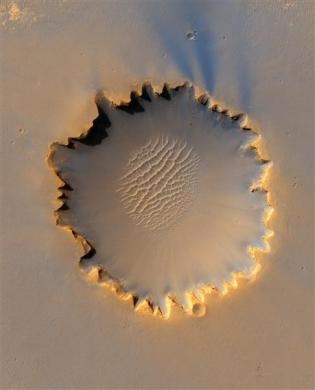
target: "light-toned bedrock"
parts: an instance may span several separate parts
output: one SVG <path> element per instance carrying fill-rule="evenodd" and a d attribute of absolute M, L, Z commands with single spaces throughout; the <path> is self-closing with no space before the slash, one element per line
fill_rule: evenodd
<path fill-rule="evenodd" d="M 145 83 L 140 93 L 132 92 L 130 102 L 116 105 L 99 93 L 96 98 L 99 114 L 89 131 L 76 138 L 69 138 L 68 144 L 53 143 L 50 148 L 49 163 L 61 180 L 60 195 L 61 207 L 55 212 L 57 224 L 72 232 L 74 236 L 83 246 L 84 253 L 79 262 L 80 268 L 89 279 L 114 290 L 120 298 L 131 300 L 136 307 L 168 319 L 173 304 L 181 306 L 186 313 L 202 317 L 205 313 L 205 295 L 214 292 L 225 294 L 231 288 L 237 287 L 239 278 L 253 278 L 260 266 L 255 257 L 255 252 L 269 250 L 267 239 L 271 234 L 266 223 L 272 211 L 264 181 L 272 162 L 262 160 L 258 154 L 259 134 L 246 127 L 246 115 L 233 114 L 214 103 L 208 95 L 197 96 L 193 87 L 187 83 L 171 90 L 166 84 L 158 94 L 149 83 Z"/>

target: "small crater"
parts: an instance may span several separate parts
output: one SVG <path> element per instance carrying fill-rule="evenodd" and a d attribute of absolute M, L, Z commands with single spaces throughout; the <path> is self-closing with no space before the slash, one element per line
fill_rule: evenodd
<path fill-rule="evenodd" d="M 206 305 L 198 302 L 199 303 L 195 303 L 192 307 L 192 314 L 197 317 L 203 317 L 206 313 Z"/>
<path fill-rule="evenodd" d="M 191 31 L 190 31 L 186 33 L 186 38 L 189 40 L 196 40 L 198 35 L 198 32 L 195 30 Z"/>

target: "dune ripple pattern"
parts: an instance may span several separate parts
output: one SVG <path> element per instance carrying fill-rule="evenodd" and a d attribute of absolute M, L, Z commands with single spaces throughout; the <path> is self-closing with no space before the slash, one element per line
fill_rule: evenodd
<path fill-rule="evenodd" d="M 99 114 L 90 129 L 76 137 L 69 137 L 66 143 L 55 142 L 50 147 L 48 162 L 61 182 L 59 189 L 59 206 L 55 213 L 57 224 L 70 232 L 83 247 L 83 254 L 79 262 L 79 268 L 88 279 L 114 291 L 122 299 L 131 301 L 136 310 L 143 310 L 168 319 L 174 305 L 180 306 L 186 313 L 201 316 L 205 314 L 205 297 L 212 292 L 225 294 L 230 289 L 238 286 L 240 278 L 252 279 L 260 268 L 256 253 L 269 250 L 268 237 L 273 233 L 268 228 L 268 220 L 272 211 L 264 181 L 272 163 L 261 158 L 258 152 L 260 136 L 246 125 L 247 119 L 245 114 L 232 114 L 218 105 L 206 94 L 197 97 L 193 87 L 187 83 L 174 89 L 165 84 L 160 92 L 155 91 L 150 84 L 144 83 L 141 92 L 132 92 L 129 102 L 117 105 L 110 101 L 101 93 L 97 95 L 96 102 Z"/>
<path fill-rule="evenodd" d="M 158 138 L 154 141 L 150 140 L 145 146 L 140 148 L 130 159 L 127 165 L 126 174 L 120 179 L 120 186 L 118 190 L 121 195 L 121 199 L 128 213 L 135 221 L 136 225 L 142 225 L 152 230 L 165 228 L 174 223 L 191 203 L 194 194 L 197 175 L 199 158 L 191 147 L 190 149 L 186 142 L 180 142 L 177 140 L 170 140 L 167 138 Z"/>

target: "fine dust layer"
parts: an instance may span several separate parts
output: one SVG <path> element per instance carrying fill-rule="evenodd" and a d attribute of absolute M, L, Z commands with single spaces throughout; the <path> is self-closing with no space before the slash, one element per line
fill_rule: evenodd
<path fill-rule="evenodd" d="M 230 116 L 227 111 L 211 104 L 210 98 L 206 95 L 196 98 L 194 90 L 188 83 L 172 90 L 165 85 L 161 93 L 154 92 L 150 84 L 144 84 L 141 95 L 132 92 L 130 102 L 116 106 L 100 94 L 96 98 L 99 114 L 90 130 L 77 138 L 69 138 L 67 145 L 56 143 L 52 144 L 49 161 L 64 184 L 60 187 L 62 206 L 56 211 L 57 223 L 71 230 L 84 248 L 84 254 L 80 261 L 80 268 L 89 274 L 96 274 L 98 282 L 112 288 L 122 297 L 132 297 L 137 307 L 148 305 L 153 313 L 159 313 L 166 317 L 170 314 L 170 302 L 177 302 L 186 312 L 198 315 L 204 315 L 204 295 L 214 289 L 222 292 L 240 276 L 251 277 L 259 268 L 254 258 L 255 250 L 268 250 L 265 239 L 270 232 L 266 228 L 266 220 L 271 209 L 268 205 L 267 194 L 263 187 L 263 178 L 271 163 L 259 159 L 255 145 L 259 136 L 247 127 L 244 115 Z"/>

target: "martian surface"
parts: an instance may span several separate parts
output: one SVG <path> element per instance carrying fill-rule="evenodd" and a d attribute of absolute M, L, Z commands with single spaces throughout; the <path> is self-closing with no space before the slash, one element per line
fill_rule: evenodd
<path fill-rule="evenodd" d="M 310 0 L 175 0 L 171 1 L 29 0 L 0 0 L 1 156 L 0 389 L 314 389 L 314 3 Z"/>

